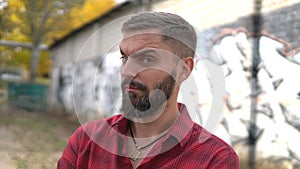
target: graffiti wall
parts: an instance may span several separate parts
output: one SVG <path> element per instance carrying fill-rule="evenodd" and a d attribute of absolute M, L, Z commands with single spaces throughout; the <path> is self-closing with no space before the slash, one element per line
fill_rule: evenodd
<path fill-rule="evenodd" d="M 256 147 L 256 154 L 258 158 L 271 158 L 288 160 L 299 166 L 300 158 L 300 148 L 296 140 L 300 140 L 300 81 L 299 74 L 300 70 L 299 53 L 299 49 L 291 50 L 288 43 L 283 40 L 263 32 L 259 37 L 258 44 L 253 44 L 253 37 L 249 37 L 247 30 L 238 28 L 240 29 L 225 30 L 213 39 L 213 44 L 210 49 L 210 55 L 205 58 L 223 67 L 225 79 L 227 95 L 225 99 L 226 106 L 221 124 L 222 132 L 219 136 L 223 138 L 233 145 L 242 143 L 246 144 L 251 130 L 249 126 L 254 123 L 257 128 L 255 135 Z M 258 68 L 257 77 L 256 90 L 253 90 L 253 78 L 252 73 L 253 53 L 252 53 L 254 45 L 258 45 Z M 250 118 L 251 106 L 251 102 L 256 96 L 255 121 Z M 227 134 L 223 134 L 225 130 Z"/>
<path fill-rule="evenodd" d="M 57 98 L 63 109 L 65 113 L 70 114 L 76 112 L 78 116 L 78 114 L 86 114 L 88 117 L 93 118 L 97 117 L 98 115 L 105 116 L 111 115 L 118 112 L 117 108 L 119 100 L 113 100 L 120 98 L 120 88 L 119 65 L 120 61 L 115 59 L 120 56 L 112 54 L 110 54 L 105 57 L 100 58 L 97 60 L 93 60 L 76 63 L 69 63 L 64 65 L 59 68 L 59 78 L 57 94 Z"/>

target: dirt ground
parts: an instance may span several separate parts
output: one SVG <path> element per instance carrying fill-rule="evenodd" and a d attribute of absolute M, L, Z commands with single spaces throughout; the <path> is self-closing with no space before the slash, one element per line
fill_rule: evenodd
<path fill-rule="evenodd" d="M 64 148 L 69 137 L 80 124 L 69 120 L 65 117 L 43 112 L 28 112 L 26 111 L 13 109 L 1 104 L 0 107 L 0 146 L 0 169 L 52 169 L 56 168 L 56 164 Z"/>

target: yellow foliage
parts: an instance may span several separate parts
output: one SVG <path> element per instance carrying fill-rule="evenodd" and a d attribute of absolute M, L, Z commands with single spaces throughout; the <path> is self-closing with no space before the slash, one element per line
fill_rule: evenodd
<path fill-rule="evenodd" d="M 24 9 L 24 5 L 22 1 L 20 0 L 9 0 L 8 2 L 8 6 L 11 6 L 15 8 L 16 9 Z"/>
<path fill-rule="evenodd" d="M 14 13 L 13 12 L 10 16 L 10 20 L 15 23 L 21 22 L 20 21 L 20 20 L 18 16 Z"/>
<path fill-rule="evenodd" d="M 45 29 L 43 37 L 43 43 L 50 45 L 54 41 L 63 37 L 73 30 L 77 29 L 86 23 L 102 15 L 107 12 L 113 8 L 115 4 L 115 0 L 85 0 L 85 3 L 81 6 L 76 5 L 67 12 L 62 15 L 58 15 L 52 16 L 46 21 L 45 25 Z M 8 2 L 9 12 L 4 13 L 6 18 L 12 23 L 10 31 L 3 32 L 1 29 L 0 32 L 2 31 L 2 35 L 1 39 L 6 40 L 27 41 L 27 42 L 32 40 L 28 32 L 30 32 L 28 23 L 26 20 L 26 8 L 24 4 L 26 0 L 9 0 Z M 42 26 L 37 23 L 36 28 L 40 28 Z"/>
<path fill-rule="evenodd" d="M 39 30 L 41 28 L 45 28 L 40 31 L 44 33 L 40 35 L 42 38 L 42 43 L 49 44 L 53 43 L 53 40 L 61 38 L 70 32 L 80 27 L 84 24 L 104 14 L 113 8 L 115 4 L 115 0 L 86 0 L 86 2 L 80 7 L 77 5 L 61 14 L 57 13 L 49 13 L 50 18 L 42 25 L 38 25 L 41 23 L 34 21 L 39 21 L 40 15 L 33 17 L 39 19 L 31 20 L 35 27 L 35 30 Z M 8 21 L 10 22 L 5 22 L 2 28 L 5 26 L 5 29 L 0 29 L 0 36 L 1 40 L 9 40 L 21 42 L 28 42 L 32 41 L 32 34 L 31 29 L 28 18 L 26 18 L 29 11 L 24 3 L 29 2 L 28 0 L 8 0 L 8 3 L 6 9 L 0 12 L 2 21 Z M 0 66 L 4 64 L 9 65 L 20 67 L 25 67 L 26 70 L 29 70 L 29 63 L 31 54 L 29 50 L 14 51 L 14 48 L 6 48 L 4 49 L 0 48 L 0 54 L 2 57 L 5 52 L 6 59 L 0 58 Z M 51 65 L 51 61 L 48 52 L 42 52 L 37 70 L 37 74 L 41 76 L 47 74 L 49 72 Z M 44 0 L 45 2 L 49 2 L 48 5 L 53 5 L 53 1 L 48 1 Z M 40 0 L 33 1 L 31 3 L 38 2 Z M 32 31 L 35 32 L 40 32 L 38 31 Z"/>
<path fill-rule="evenodd" d="M 113 0 L 87 0 L 85 4 L 80 8 L 76 7 L 71 10 L 71 16 L 73 20 L 73 29 L 75 29 L 92 20 L 102 15 L 107 12 L 113 8 L 115 4 Z"/>

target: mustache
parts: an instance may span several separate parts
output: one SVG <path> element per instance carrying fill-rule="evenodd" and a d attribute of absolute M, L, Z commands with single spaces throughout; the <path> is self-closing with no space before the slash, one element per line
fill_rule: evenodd
<path fill-rule="evenodd" d="M 131 79 L 129 78 L 127 78 L 123 80 L 121 84 L 122 89 L 126 88 L 124 87 L 128 85 L 130 87 L 132 87 L 143 90 L 147 90 L 147 87 L 141 83 L 137 82 L 135 82 Z"/>

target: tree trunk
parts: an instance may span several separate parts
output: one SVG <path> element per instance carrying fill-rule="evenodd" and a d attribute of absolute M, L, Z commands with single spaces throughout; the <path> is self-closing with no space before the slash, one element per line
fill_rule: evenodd
<path fill-rule="evenodd" d="M 41 51 L 39 47 L 39 44 L 33 44 L 31 55 L 30 73 L 30 82 L 34 82 L 36 77 L 36 71 L 38 64 Z"/>

